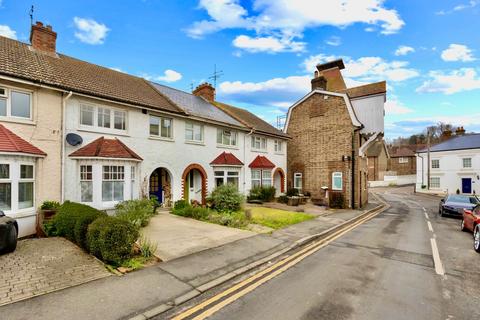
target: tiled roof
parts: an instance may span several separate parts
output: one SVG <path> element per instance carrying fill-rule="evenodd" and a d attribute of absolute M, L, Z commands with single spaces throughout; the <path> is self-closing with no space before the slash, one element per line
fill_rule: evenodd
<path fill-rule="evenodd" d="M 262 156 L 258 155 L 249 165 L 250 168 L 274 168 L 275 166 L 269 159 L 264 156 Z"/>
<path fill-rule="evenodd" d="M 393 149 L 390 153 L 390 156 L 395 158 L 396 157 L 413 157 L 415 156 L 415 152 L 409 148 L 405 147 L 399 147 L 401 148 L 397 148 Z"/>
<path fill-rule="evenodd" d="M 40 156 L 46 156 L 47 154 L 38 148 L 21 138 L 5 127 L 0 123 L 0 152 L 15 153 L 21 153 Z"/>
<path fill-rule="evenodd" d="M 144 79 L 69 57 L 62 54 L 54 56 L 35 51 L 27 44 L 0 36 L 0 74 L 52 86 L 60 89 L 93 96 L 175 113 L 183 113 L 183 111 L 153 88 L 151 84 Z"/>
<path fill-rule="evenodd" d="M 129 159 L 144 160 L 129 148 L 117 138 L 113 139 L 108 139 L 101 137 L 92 142 L 70 154 L 69 157 L 89 157 L 112 158 Z"/>
<path fill-rule="evenodd" d="M 347 89 L 339 91 L 342 92 L 347 93 L 348 96 L 353 99 L 353 98 L 357 98 L 365 96 L 373 95 L 377 94 L 386 93 L 386 81 L 380 81 L 382 82 L 373 83 Z"/>
<path fill-rule="evenodd" d="M 284 138 L 288 138 L 289 136 L 266 122 L 250 112 L 244 109 L 238 108 L 233 106 L 218 102 L 213 102 L 216 106 L 248 127 L 254 129 L 256 132 L 279 136 Z"/>
<path fill-rule="evenodd" d="M 480 134 L 467 134 L 469 135 L 457 136 L 452 138 L 444 142 L 431 146 L 430 150 L 431 152 L 448 151 L 458 150 L 471 149 L 480 149 Z M 427 152 L 427 148 L 417 151 L 417 153 L 423 152 Z"/>
<path fill-rule="evenodd" d="M 239 166 L 243 166 L 243 163 L 236 157 L 231 153 L 223 152 L 209 164 L 214 165 L 226 165 Z"/>
<path fill-rule="evenodd" d="M 202 98 L 186 92 L 155 83 L 152 83 L 153 87 L 159 91 L 162 94 L 167 97 L 189 114 L 203 118 L 237 126 L 244 126 L 240 122 Z"/>

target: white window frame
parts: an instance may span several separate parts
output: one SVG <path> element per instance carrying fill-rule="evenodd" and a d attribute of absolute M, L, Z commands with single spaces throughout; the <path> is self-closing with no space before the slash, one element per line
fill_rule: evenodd
<path fill-rule="evenodd" d="M 434 177 L 430 177 L 430 188 L 433 189 L 440 189 L 441 187 L 441 181 L 440 177 L 436 176 L 432 176 Z M 433 182 L 433 180 L 439 181 L 438 182 L 437 184 L 437 182 Z"/>
<path fill-rule="evenodd" d="M 217 145 L 221 146 L 234 147 L 238 147 L 238 132 L 233 130 L 218 128 L 217 129 Z M 227 136 L 228 138 L 229 142 L 225 143 L 224 142 L 226 139 Z M 226 136 L 225 132 L 229 132 L 231 134 L 227 135 Z M 235 143 L 231 143 L 233 139 Z"/>
<path fill-rule="evenodd" d="M 10 198 L 9 209 L 4 208 L 0 208 L 0 210 L 7 211 L 11 211 L 13 206 L 13 188 L 12 169 L 12 163 L 0 160 L 0 165 L 7 165 L 8 167 L 8 178 L 1 178 L 0 176 L 0 184 L 9 184 L 10 186 Z"/>
<path fill-rule="evenodd" d="M 256 136 L 258 135 L 253 135 L 251 138 L 251 149 L 257 151 L 267 151 L 268 147 L 268 140 L 266 137 Z M 257 149 L 257 142 L 259 146 Z"/>
<path fill-rule="evenodd" d="M 472 167 L 472 158 L 470 157 L 465 157 L 467 158 L 462 158 L 462 168 L 467 169 L 471 169 Z M 466 160 L 468 164 L 467 166 L 466 164 Z"/>
<path fill-rule="evenodd" d="M 78 124 L 80 130 L 93 130 L 101 132 L 110 132 L 122 134 L 127 134 L 129 126 L 129 113 L 127 110 L 119 108 L 85 102 L 81 101 L 79 104 L 78 112 L 79 112 Z M 93 108 L 93 124 L 91 125 L 82 123 L 83 118 L 82 114 L 84 108 Z M 110 119 L 109 127 L 99 126 L 99 112 L 102 110 L 109 110 L 109 121 Z M 124 129 L 119 129 L 115 128 L 115 119 L 118 114 L 123 114 L 123 123 Z"/>
<path fill-rule="evenodd" d="M 399 157 L 398 162 L 401 164 L 409 163 L 409 161 L 408 157 Z"/>
<path fill-rule="evenodd" d="M 332 172 L 332 190 L 339 191 L 343 191 L 343 172 Z M 341 187 L 336 186 L 335 180 L 336 178 L 340 178 Z"/>
<path fill-rule="evenodd" d="M 251 188 L 255 187 L 253 181 L 258 181 L 259 183 L 258 187 L 269 187 L 273 186 L 273 181 L 272 170 L 270 169 L 251 169 Z M 259 178 L 255 177 L 254 178 L 254 173 L 259 173 Z M 265 177 L 265 173 L 266 175 L 268 177 Z M 268 184 L 266 183 L 268 180 Z"/>
<path fill-rule="evenodd" d="M 222 185 L 226 185 L 228 182 L 228 178 L 236 178 L 237 180 L 236 187 L 239 188 L 240 180 L 240 173 L 239 169 L 229 169 L 221 168 L 215 169 L 214 167 L 214 174 L 215 188 L 217 185 L 217 180 L 222 180 Z"/>
<path fill-rule="evenodd" d="M 293 183 L 294 185 L 294 189 L 301 191 L 303 187 L 303 174 L 301 173 L 296 172 L 295 174 L 294 172 L 294 179 Z M 298 185 L 297 179 L 299 178 L 300 180 L 300 185 Z"/>
<path fill-rule="evenodd" d="M 0 119 L 24 120 L 32 121 L 33 117 L 33 97 L 34 99 L 33 91 L 2 85 L 1 84 L 0 88 L 5 90 L 5 94 L 0 95 L 0 100 L 5 100 L 6 104 L 6 115 L 0 115 Z M 29 111 L 29 117 L 24 117 L 16 116 L 12 115 L 12 92 L 16 92 L 29 95 L 30 100 Z"/>
<path fill-rule="evenodd" d="M 434 169 L 440 169 L 440 159 L 431 159 L 431 168 Z M 433 164 L 435 163 L 436 165 Z"/>
<path fill-rule="evenodd" d="M 195 122 L 187 121 L 185 123 L 185 142 L 189 143 L 202 144 L 203 144 L 204 140 L 204 125 Z M 199 140 L 195 139 L 195 127 L 199 127 L 200 129 L 201 139 Z M 187 131 L 191 131 L 190 130 L 192 131 L 192 139 L 187 138 Z M 188 126 L 192 125 L 191 129 L 186 126 Z"/>
<path fill-rule="evenodd" d="M 284 149 L 284 145 L 282 140 L 276 139 L 274 141 L 274 152 L 278 154 L 283 154 L 284 152 L 283 147 Z"/>
<path fill-rule="evenodd" d="M 261 187 L 262 185 L 262 175 L 261 170 L 257 169 L 252 169 L 251 172 L 251 186 L 252 188 L 257 187 Z M 256 185 L 255 186 L 254 181 L 258 181 L 258 185 Z M 254 176 L 255 173 L 255 176 L 258 172 L 258 177 Z"/>
<path fill-rule="evenodd" d="M 81 164 L 79 167 L 79 171 L 80 191 L 80 202 L 83 203 L 93 203 L 94 193 L 93 189 L 94 179 L 94 174 L 93 165 L 91 164 Z M 83 195 L 82 188 L 82 183 L 87 183 L 91 184 L 91 201 L 84 201 L 82 198 L 82 193 Z M 88 171 L 84 172 L 82 172 L 82 167 L 90 167 L 91 169 L 91 179 L 89 179 L 82 174 L 87 174 L 88 176 Z"/>
<path fill-rule="evenodd" d="M 136 178 L 136 166 L 132 165 L 131 167 L 130 165 L 130 199 L 132 200 L 137 198 Z"/>
<path fill-rule="evenodd" d="M 160 116 L 150 115 L 149 122 L 149 134 L 151 137 L 163 139 L 168 140 L 173 140 L 173 118 Z M 170 121 L 170 126 L 165 128 L 169 128 L 169 133 L 167 136 L 163 136 L 162 132 L 162 128 L 164 124 L 166 121 Z M 152 123 L 151 124 L 152 120 L 154 120 L 158 121 L 158 134 L 152 133 L 151 127 Z"/>
<path fill-rule="evenodd" d="M 102 174 L 101 178 L 102 184 L 102 189 L 101 199 L 103 203 L 121 202 L 125 200 L 125 175 L 126 171 L 125 169 L 125 165 L 119 165 L 103 164 L 101 169 Z M 107 199 L 104 199 L 104 190 L 103 190 L 105 182 L 113 182 L 112 187 L 111 194 L 111 198 Z M 122 188 L 122 199 L 115 199 L 115 182 L 121 182 Z M 116 166 L 117 170 L 116 173 L 118 178 L 114 178 L 112 168 Z M 109 167 L 109 172 L 107 173 L 104 171 L 106 167 Z M 120 179 L 118 176 L 120 173 L 124 176 Z M 105 178 L 105 174 L 109 174 L 109 178 Z M 118 169 L 123 168 L 121 173 Z"/>
<path fill-rule="evenodd" d="M 0 183 L 10 183 L 10 209 L 8 210 L 2 209 L 6 214 L 14 217 L 18 214 L 22 214 L 27 212 L 31 212 L 35 210 L 36 202 L 36 164 L 34 158 L 19 156 L 0 156 L 0 163 L 9 165 L 9 179 L 0 179 Z M 32 206 L 21 208 L 19 200 L 20 194 L 20 183 L 32 183 Z M 32 166 L 32 178 L 21 178 L 21 165 Z"/>

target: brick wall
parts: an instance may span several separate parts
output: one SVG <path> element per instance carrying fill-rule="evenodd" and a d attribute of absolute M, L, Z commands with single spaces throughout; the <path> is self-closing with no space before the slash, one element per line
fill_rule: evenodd
<path fill-rule="evenodd" d="M 389 159 L 389 163 L 388 170 L 391 171 L 396 171 L 398 176 L 399 175 L 411 175 L 416 174 L 416 158 L 414 157 L 403 157 L 408 159 L 408 163 L 400 163 L 399 161 L 400 157 L 397 157 Z"/>
<path fill-rule="evenodd" d="M 329 96 L 326 100 L 322 94 L 314 94 L 291 111 L 288 133 L 292 138 L 288 143 L 287 157 L 288 171 L 287 184 L 288 188 L 293 187 L 293 179 L 294 173 L 299 172 L 303 174 L 303 191 L 312 193 L 312 198 L 325 199 L 325 194 L 321 188 L 325 186 L 332 188 L 332 172 L 343 172 L 343 193 L 348 207 L 351 197 L 351 161 L 343 161 L 342 156 L 352 156 L 352 138 L 354 127 L 351 122 L 343 97 Z M 357 205 L 361 202 L 365 204 L 368 196 L 366 192 L 361 195 L 360 177 L 366 178 L 367 172 L 367 161 L 356 156 L 355 192 L 356 196 L 355 201 Z M 359 133 L 357 131 L 354 138 L 356 151 L 358 155 L 358 147 L 361 142 Z"/>

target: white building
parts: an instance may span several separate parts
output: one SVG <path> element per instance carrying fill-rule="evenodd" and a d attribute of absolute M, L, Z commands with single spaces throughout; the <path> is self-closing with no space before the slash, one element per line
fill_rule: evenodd
<path fill-rule="evenodd" d="M 426 149 L 417 152 L 417 167 L 416 190 L 420 192 L 454 193 L 459 192 L 465 194 L 480 194 L 480 134 L 472 134 L 455 137 L 431 147 L 430 152 L 430 163 L 428 163 L 428 154 Z M 428 166 L 430 166 L 430 190 L 427 190 L 428 186 Z"/>

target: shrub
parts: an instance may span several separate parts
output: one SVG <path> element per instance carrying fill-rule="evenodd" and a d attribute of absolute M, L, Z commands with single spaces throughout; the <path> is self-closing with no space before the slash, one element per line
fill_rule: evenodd
<path fill-rule="evenodd" d="M 151 218 L 155 213 L 154 205 L 151 199 L 141 199 L 139 200 L 129 200 L 118 203 L 115 207 L 116 212 L 116 216 L 120 219 L 127 221 L 133 224 L 133 225 L 138 228 L 147 226 Z"/>
<path fill-rule="evenodd" d="M 278 202 L 281 203 L 287 204 L 288 202 L 288 196 L 284 195 L 282 195 L 278 197 Z"/>
<path fill-rule="evenodd" d="M 237 228 L 243 228 L 247 226 L 248 225 L 248 221 L 244 213 L 240 212 L 224 213 L 211 212 L 211 213 L 208 218 L 208 221 L 214 223 L 225 226 Z"/>
<path fill-rule="evenodd" d="M 106 216 L 96 220 L 89 226 L 87 234 L 87 243 L 90 252 L 107 263 L 118 265 L 124 260 L 130 257 L 134 243 L 139 236 L 138 229 L 129 222 L 115 217 Z"/>
<path fill-rule="evenodd" d="M 194 207 L 189 205 L 185 207 L 180 209 L 174 209 L 172 212 L 177 215 L 181 216 L 195 219 L 200 220 L 207 220 L 209 215 L 211 211 L 210 209 L 201 207 Z"/>
<path fill-rule="evenodd" d="M 275 196 L 275 188 L 272 186 L 268 187 L 255 187 L 251 189 L 248 198 L 249 201 L 253 201 L 258 200 L 268 202 L 273 200 Z"/>
<path fill-rule="evenodd" d="M 44 201 L 41 206 L 40 209 L 43 210 L 58 210 L 60 206 L 61 206 L 59 202 L 55 201 Z"/>
<path fill-rule="evenodd" d="M 189 206 L 191 205 L 187 202 L 189 201 L 183 200 L 179 200 L 174 203 L 174 209 L 182 209 Z"/>
<path fill-rule="evenodd" d="M 295 188 L 292 188 L 288 189 L 286 194 L 288 197 L 297 196 L 299 195 L 299 190 Z"/>
<path fill-rule="evenodd" d="M 92 217 L 99 217 L 106 214 L 98 210 L 89 206 L 83 204 L 67 201 L 62 204 L 52 222 L 53 223 L 56 235 L 64 237 L 80 245 L 82 245 L 76 241 L 75 230 L 77 221 L 81 220 L 77 229 L 78 238 L 82 240 L 81 231 L 82 229 L 85 234 L 88 224 L 84 225 L 88 221 L 93 222 Z"/>
<path fill-rule="evenodd" d="M 269 187 L 263 187 L 261 192 L 262 194 L 262 200 L 268 202 L 273 200 L 275 196 L 276 191 L 275 187 L 271 186 Z"/>
<path fill-rule="evenodd" d="M 333 192 L 331 193 L 330 194 L 330 207 L 333 208 L 341 209 L 345 208 L 345 198 L 343 193 L 337 192 Z"/>
<path fill-rule="evenodd" d="M 79 246 L 87 250 L 86 234 L 88 230 L 88 226 L 97 219 L 106 215 L 105 213 L 97 210 L 87 210 L 81 214 L 77 214 L 77 219 L 74 227 L 74 231 L 75 243 Z"/>
<path fill-rule="evenodd" d="M 148 259 L 149 258 L 153 257 L 156 251 L 158 246 L 157 243 L 151 241 L 147 238 L 145 236 L 141 236 L 138 242 L 140 249 L 141 256 Z"/>
<path fill-rule="evenodd" d="M 249 196 L 248 194 L 247 200 L 251 201 L 252 200 L 262 200 L 262 188 L 260 187 L 254 187 L 250 189 Z"/>
<path fill-rule="evenodd" d="M 160 207 L 161 204 L 160 203 L 157 196 L 153 195 L 151 195 L 150 198 L 150 202 L 153 208 L 153 211 L 156 212 L 156 209 Z"/>
<path fill-rule="evenodd" d="M 242 195 L 238 191 L 236 186 L 231 184 L 222 185 L 215 188 L 211 194 L 210 198 L 212 203 L 212 207 L 216 210 L 220 212 L 232 212 L 240 210 L 244 199 Z"/>

